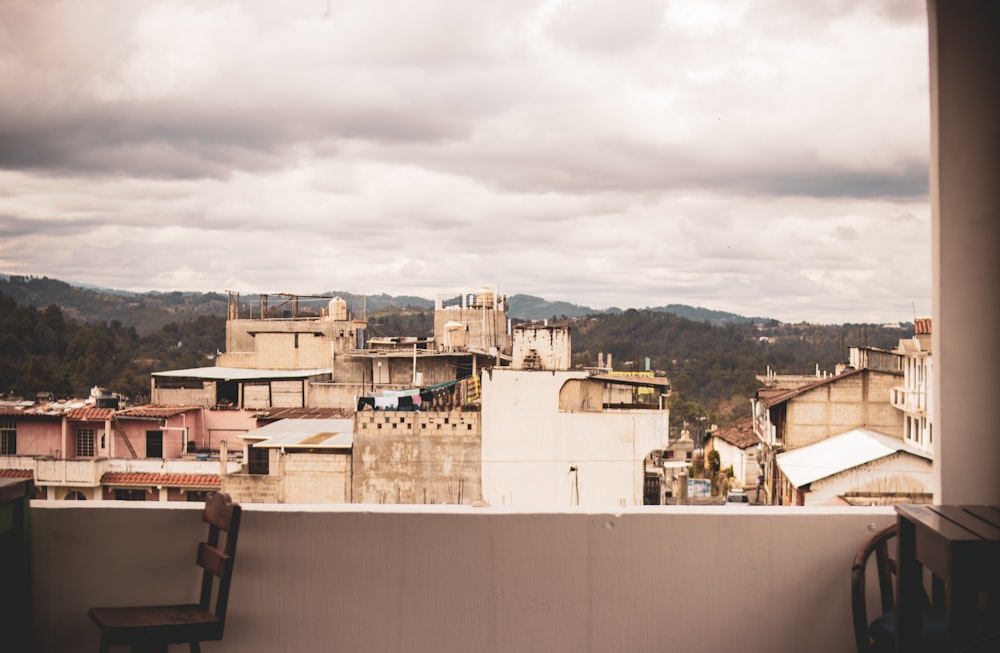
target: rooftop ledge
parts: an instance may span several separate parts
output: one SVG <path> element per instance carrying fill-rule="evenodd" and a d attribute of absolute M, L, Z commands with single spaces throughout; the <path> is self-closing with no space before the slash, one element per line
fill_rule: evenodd
<path fill-rule="evenodd" d="M 639 650 L 783 650 L 842 651 L 852 649 L 849 591 L 853 554 L 870 533 L 895 519 L 893 508 L 807 508 L 700 506 L 664 506 L 607 510 L 407 505 L 245 505 L 225 639 L 205 648 L 214 651 L 316 650 L 387 651 L 585 652 Z M 31 516 L 33 634 L 36 651 L 94 651 L 98 633 L 85 614 L 88 607 L 192 600 L 196 596 L 195 544 L 204 534 L 197 504 L 102 502 L 98 503 L 33 501 Z"/>

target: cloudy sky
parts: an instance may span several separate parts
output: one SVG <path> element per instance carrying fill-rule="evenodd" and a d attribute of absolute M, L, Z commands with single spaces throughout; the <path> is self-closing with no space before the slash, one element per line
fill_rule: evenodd
<path fill-rule="evenodd" d="M 315 293 L 331 290 L 424 296 L 485 287 L 605 308 L 683 303 L 788 321 L 839 322 L 908 320 L 930 314 L 929 108 L 925 0 L 543 0 L 0 0 L 0 273 L 30 274 L 120 289 Z"/>

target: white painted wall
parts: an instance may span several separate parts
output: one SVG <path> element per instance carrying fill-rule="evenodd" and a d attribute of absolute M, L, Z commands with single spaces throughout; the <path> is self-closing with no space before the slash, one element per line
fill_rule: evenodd
<path fill-rule="evenodd" d="M 933 494 L 934 479 L 931 461 L 921 457 L 906 453 L 898 453 L 815 482 L 810 485 L 810 491 L 805 494 L 805 505 L 833 505 L 837 497 L 850 492 L 872 492 Z"/>
<path fill-rule="evenodd" d="M 1000 79 L 1000 4 L 986 0 L 955 2 L 928 0 L 931 107 L 930 195 L 932 212 L 933 323 L 934 383 L 931 390 L 934 415 L 935 502 L 947 504 L 992 504 L 1000 502 L 1000 476 L 997 472 L 1000 448 L 995 426 L 1000 418 L 1000 379 L 994 362 L 1000 360 L 1000 342 L 995 329 L 1000 320 L 1000 294 L 995 290 L 1000 273 L 1000 186 L 997 182 L 1000 171 Z"/>
<path fill-rule="evenodd" d="M 742 449 L 720 438 L 714 437 L 712 446 L 720 453 L 720 466 L 723 470 L 730 466 L 733 466 L 734 478 L 738 485 L 746 487 L 756 487 L 757 480 L 760 470 L 757 460 L 757 450 L 755 445 L 746 449 Z"/>
<path fill-rule="evenodd" d="M 667 443 L 668 411 L 632 410 L 597 412 L 559 411 L 559 390 L 567 380 L 587 378 L 587 373 L 578 371 L 527 371 L 495 368 L 483 373 L 482 440 L 483 498 L 493 506 L 540 506 L 545 507 L 578 505 L 608 507 L 642 505 L 643 460 L 651 450 L 665 447 Z"/>
<path fill-rule="evenodd" d="M 848 579 L 854 553 L 871 532 L 895 518 L 892 509 L 757 508 L 733 511 L 718 507 L 659 506 L 615 511 L 528 512 L 448 506 L 347 506 L 327 507 L 247 505 L 245 511 L 224 641 L 203 646 L 213 652 L 323 651 L 437 653 L 599 653 L 623 651 L 707 651 L 839 653 L 853 649 Z M 137 507 L 125 502 L 35 502 L 31 514 L 33 628 L 37 653 L 96 652 L 99 632 L 86 615 L 88 606 L 183 601 L 195 598 L 194 542 L 204 535 L 198 505 L 170 504 Z"/>

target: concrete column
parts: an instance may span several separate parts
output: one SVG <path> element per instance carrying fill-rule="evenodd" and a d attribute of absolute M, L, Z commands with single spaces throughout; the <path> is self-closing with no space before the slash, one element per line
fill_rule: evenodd
<path fill-rule="evenodd" d="M 997 368 L 1000 361 L 1000 63 L 1000 3 L 989 0 L 944 1 L 929 0 L 931 99 L 931 147 L 930 178 L 933 225 L 933 353 L 935 361 L 934 401 L 937 411 L 934 437 L 935 503 L 1000 504 L 1000 375 Z"/>

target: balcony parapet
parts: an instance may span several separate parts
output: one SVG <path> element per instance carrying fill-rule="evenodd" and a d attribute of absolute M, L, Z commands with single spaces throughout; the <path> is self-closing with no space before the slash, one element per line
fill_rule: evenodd
<path fill-rule="evenodd" d="M 160 459 L 93 458 L 81 459 L 67 459 L 44 456 L 0 456 L 0 468 L 27 470 L 32 472 L 36 484 L 44 486 L 89 487 L 98 487 L 101 483 L 101 477 L 108 472 L 124 472 L 170 474 L 219 474 L 221 470 L 220 462 L 216 460 Z M 229 474 L 239 471 L 241 462 L 237 459 L 227 461 L 226 469 Z"/>
<path fill-rule="evenodd" d="M 902 386 L 896 386 L 891 389 L 891 405 L 900 410 L 908 413 L 920 415 L 925 415 L 927 410 L 927 392 L 922 389 L 909 388 Z"/>
<path fill-rule="evenodd" d="M 661 506 L 602 511 L 515 512 L 509 509 L 448 506 L 302 506 L 246 504 L 224 640 L 213 644 L 213 651 L 326 650 L 332 647 L 361 653 L 404 650 L 412 652 L 473 651 L 496 653 L 643 650 L 730 650 L 735 642 L 748 653 L 782 650 L 792 641 L 796 649 L 832 653 L 853 649 L 848 577 L 854 553 L 872 532 L 894 520 L 892 508 L 798 508 L 760 507 L 736 512 L 722 507 Z M 87 617 L 88 606 L 183 600 L 197 594 L 197 569 L 192 563 L 192 549 L 204 533 L 198 505 L 180 503 L 78 502 L 33 501 L 31 515 L 33 632 L 38 653 L 96 651 L 98 633 Z M 725 613 L 721 627 L 692 628 L 692 624 L 710 624 Z"/>

